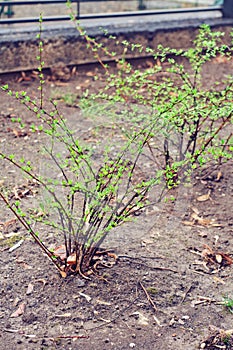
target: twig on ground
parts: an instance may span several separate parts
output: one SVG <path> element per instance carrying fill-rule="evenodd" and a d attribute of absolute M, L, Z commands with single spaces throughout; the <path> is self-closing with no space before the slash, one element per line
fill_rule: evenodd
<path fill-rule="evenodd" d="M 22 330 L 12 329 L 8 328 L 4 328 L 3 331 L 10 333 L 16 333 L 22 335 L 27 338 L 35 338 L 36 336 L 37 335 L 31 334 L 27 334 Z"/>
<path fill-rule="evenodd" d="M 143 290 L 146 295 L 147 298 L 150 303 L 155 311 L 157 312 L 158 311 L 156 306 L 155 305 L 153 301 L 149 295 L 147 291 L 141 282 L 139 282 L 139 284 Z"/>
<path fill-rule="evenodd" d="M 158 310 L 156 306 L 150 296 L 145 288 L 141 282 L 139 282 L 139 284 L 144 292 L 147 298 L 147 299 L 152 306 L 154 310 L 155 311 L 157 312 Z M 155 321 L 159 327 L 163 327 L 162 326 L 159 320 L 158 319 L 154 314 L 153 317 Z"/>
<path fill-rule="evenodd" d="M 54 337 L 48 337 L 40 336 L 38 337 L 34 334 L 27 334 L 22 330 L 6 328 L 4 328 L 3 331 L 10 333 L 18 333 L 16 334 L 22 335 L 27 338 L 31 338 L 46 339 L 53 341 L 55 341 L 59 339 L 76 339 L 89 338 L 89 336 L 87 335 L 62 335 Z"/>
<path fill-rule="evenodd" d="M 187 295 L 191 290 L 193 286 L 192 283 L 187 289 L 184 294 L 182 299 L 180 303 L 181 304 L 184 302 L 187 296 Z"/>
<path fill-rule="evenodd" d="M 197 296 L 197 299 L 192 300 L 192 304 L 191 302 L 192 307 L 196 307 L 194 306 L 202 304 L 213 303 L 219 305 L 223 305 L 226 303 L 223 301 L 218 301 L 214 299 L 208 297 L 202 296 Z"/>
<path fill-rule="evenodd" d="M 178 273 L 178 271 L 170 268 L 158 266 L 150 266 L 144 263 L 136 262 L 138 261 L 133 261 L 134 259 L 136 260 L 141 258 L 126 256 L 118 256 L 118 259 L 122 258 L 126 258 L 126 259 L 128 258 L 133 263 L 143 267 L 145 267 L 152 270 L 159 270 L 166 271 L 170 271 L 174 273 Z"/>
<path fill-rule="evenodd" d="M 53 337 L 49 337 L 46 339 L 53 341 L 53 342 L 58 340 L 61 339 L 80 339 L 89 338 L 89 336 L 87 335 L 70 335 L 64 336 L 60 335 L 62 336 Z"/>

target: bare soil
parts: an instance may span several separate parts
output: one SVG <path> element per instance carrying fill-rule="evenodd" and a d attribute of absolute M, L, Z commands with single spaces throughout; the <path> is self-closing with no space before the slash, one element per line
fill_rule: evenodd
<path fill-rule="evenodd" d="M 139 216 L 135 222 L 128 223 L 113 231 L 106 242 L 104 247 L 113 249 L 119 256 L 116 265 L 109 269 L 104 269 L 90 280 L 83 280 L 77 277 L 62 278 L 23 229 L 2 224 L 2 235 L 0 241 L 1 260 L 0 285 L 0 349 L 30 350 L 35 349 L 77 349 L 114 350 L 138 349 L 157 350 L 233 349 L 233 340 L 220 330 L 229 330 L 233 328 L 233 315 L 222 303 L 224 297 L 233 298 L 232 282 L 233 272 L 224 255 L 230 258 L 233 253 L 232 216 L 233 192 L 232 161 L 219 167 L 205 169 L 194 176 L 192 186 L 179 188 L 175 193 L 176 201 L 159 203 Z M 25 157 L 39 157 L 40 144 L 43 140 L 39 134 L 20 134 L 9 121 L 12 115 L 21 116 L 25 123 L 31 123 L 33 117 L 20 104 L 16 104 L 15 100 L 1 92 L 0 131 L 0 142 L 3 149 L 11 149 Z M 70 93 L 78 97 L 87 86 L 97 90 L 104 80 L 94 83 L 93 72 L 97 67 L 78 69 L 76 75 L 61 83 L 56 76 L 55 81 L 46 83 L 45 92 L 46 97 L 58 97 Z M 93 119 L 84 116 L 76 106 L 68 107 L 63 99 L 58 106 L 66 116 L 72 120 L 81 137 L 93 124 Z M 2 83 L 7 81 L 14 90 L 28 90 L 31 95 L 38 96 L 38 80 L 26 80 L 18 76 L 2 77 Z M 207 85 L 229 73 L 233 63 L 216 62 L 206 67 L 204 79 Z M 22 179 L 1 161 L 1 185 L 15 186 L 24 183 Z M 0 220 L 4 224 L 13 218 L 1 201 Z M 33 206 L 37 198 L 36 189 L 30 188 L 30 195 L 23 199 Z M 203 220 L 187 226 L 193 212 L 198 212 Z M 53 241 L 55 233 L 47 229 L 43 234 L 49 243 Z M 210 192 L 210 197 L 203 202 L 197 198 Z M 23 243 L 11 252 L 10 248 L 21 239 Z M 213 263 L 209 259 L 210 255 Z"/>

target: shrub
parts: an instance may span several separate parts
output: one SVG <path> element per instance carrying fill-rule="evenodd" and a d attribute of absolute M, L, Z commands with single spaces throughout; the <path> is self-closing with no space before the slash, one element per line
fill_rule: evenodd
<path fill-rule="evenodd" d="M 46 174 L 42 175 L 31 161 L 1 152 L 0 156 L 15 167 L 40 186 L 47 201 L 49 209 L 49 216 L 35 217 L 27 210 L 22 201 L 10 199 L 3 188 L 0 196 L 5 203 L 58 269 L 63 277 L 72 274 L 78 274 L 86 279 L 100 265 L 109 265 L 117 256 L 101 248 L 105 239 L 111 230 L 127 221 L 152 202 L 161 198 L 165 188 L 170 189 L 177 186 L 189 176 L 193 169 L 214 160 L 221 161 L 232 157 L 232 132 L 226 128 L 232 123 L 232 77 L 228 78 L 223 88 L 204 90 L 201 83 L 201 73 L 203 66 L 213 58 L 219 55 L 230 57 L 231 48 L 218 44 L 224 33 L 213 32 L 206 26 L 202 26 L 193 47 L 186 51 L 176 50 L 159 46 L 157 51 L 146 49 L 154 58 L 155 64 L 149 69 L 144 70 L 135 69 L 124 57 L 118 61 L 118 70 L 116 74 L 110 74 L 109 68 L 101 59 L 101 51 L 112 57 L 116 56 L 77 27 L 106 71 L 107 85 L 98 94 L 90 95 L 86 92 L 80 103 L 84 113 L 106 115 L 114 124 L 114 128 L 121 136 L 119 145 L 114 144 L 114 140 L 108 144 L 105 139 L 94 147 L 82 141 L 77 134 L 69 125 L 69 121 L 59 111 L 55 102 L 51 100 L 52 112 L 44 107 L 43 84 L 43 44 L 39 33 L 39 57 L 40 94 L 38 102 L 34 100 L 25 92 L 14 92 L 6 85 L 2 86 L 2 90 L 24 105 L 33 114 L 37 121 L 31 127 L 32 131 L 39 131 L 48 141 L 43 141 L 43 150 L 49 159 L 51 166 Z M 60 232 L 59 243 L 63 236 L 63 243 L 52 251 L 42 241 L 38 232 L 34 230 L 34 221 L 40 221 L 44 224 Z M 123 42 L 123 56 L 127 50 L 144 50 L 140 45 Z M 191 73 L 179 61 L 180 57 L 188 60 L 191 68 Z M 144 167 L 145 159 L 149 160 L 150 168 Z M 14 121 L 20 123 L 20 118 Z"/>

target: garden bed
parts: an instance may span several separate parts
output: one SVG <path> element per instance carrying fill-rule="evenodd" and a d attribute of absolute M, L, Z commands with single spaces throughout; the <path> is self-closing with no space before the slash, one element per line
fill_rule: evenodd
<path fill-rule="evenodd" d="M 51 263 L 39 252 L 39 248 L 28 236 L 22 227 L 17 227 L 12 219 L 12 214 L 1 206 L 0 211 L 2 234 L 0 242 L 1 260 L 1 272 L 0 291 L 1 299 L 0 316 L 1 328 L 0 332 L 1 348 L 17 349 L 78 349 L 115 350 L 135 348 L 152 350 L 215 349 L 219 346 L 223 349 L 232 349 L 232 305 L 226 304 L 226 299 L 233 300 L 231 258 L 233 242 L 232 229 L 233 181 L 232 172 L 232 161 L 217 167 L 208 168 L 194 174 L 191 186 L 178 188 L 172 193 L 176 199 L 172 201 L 157 203 L 137 216 L 135 222 L 128 223 L 113 230 L 106 241 L 104 248 L 113 250 L 118 256 L 116 263 L 110 268 L 103 268 L 88 281 L 72 276 L 62 279 Z M 44 96 L 60 99 L 59 108 L 75 127 L 79 135 L 94 142 L 95 135 L 90 133 L 94 123 L 102 127 L 101 136 L 107 139 L 112 136 L 112 130 L 104 127 L 104 121 L 84 116 L 78 107 L 78 96 L 88 87 L 96 91 L 104 84 L 104 79 L 94 83 L 94 75 L 100 69 L 95 66 L 91 68 L 76 71 L 65 81 L 59 80 L 59 76 L 52 71 L 44 88 Z M 0 134 L 1 146 L 27 158 L 32 153 L 40 160 L 38 151 L 43 140 L 38 133 L 33 134 L 26 130 L 31 121 L 30 113 L 13 99 L 1 93 Z M 29 206 L 33 207 L 37 201 L 37 190 L 34 185 L 25 184 L 23 179 L 6 166 L 1 164 L 1 184 L 15 189 L 14 195 L 23 195 Z M 219 59 L 209 63 L 205 68 L 203 78 L 207 88 L 215 81 L 225 76 L 232 70 L 233 62 Z M 28 90 L 31 95 L 38 96 L 38 80 L 30 74 L 2 78 L 2 83 L 7 82 L 15 91 Z M 10 124 L 11 115 L 21 116 L 26 125 L 24 134 Z M 57 233 L 43 227 L 43 239 L 52 243 Z M 146 59 L 138 64 L 143 68 L 152 64 Z M 14 245 L 21 241 L 20 247 Z"/>

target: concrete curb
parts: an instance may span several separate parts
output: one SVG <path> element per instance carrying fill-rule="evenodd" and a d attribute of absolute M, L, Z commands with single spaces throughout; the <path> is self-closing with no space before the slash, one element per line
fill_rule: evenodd
<path fill-rule="evenodd" d="M 176 48 L 184 48 L 189 47 L 196 34 L 199 26 L 203 23 L 211 25 L 214 29 L 224 31 L 226 35 L 225 39 L 228 44 L 230 43 L 230 35 L 233 25 L 233 19 L 225 19 L 218 13 L 215 18 L 211 17 L 200 18 L 191 18 L 185 19 L 180 16 L 176 20 L 167 16 L 166 21 L 162 15 L 155 18 L 123 18 L 117 21 L 110 20 L 106 21 L 104 27 L 109 34 L 117 36 L 119 41 L 126 40 L 141 44 L 145 47 L 157 48 L 158 43 Z M 63 23 L 54 25 L 45 25 L 42 36 L 44 43 L 43 59 L 45 62 L 45 67 L 55 67 L 60 64 L 69 66 L 92 62 L 94 61 L 93 53 L 86 48 L 86 43 L 72 23 Z M 38 64 L 36 57 L 38 54 L 38 43 L 36 36 L 39 30 L 37 25 L 33 26 L 29 26 L 25 25 L 24 27 L 1 28 L 0 33 L 0 73 L 28 70 L 37 68 Z M 94 37 L 108 47 L 109 51 L 114 51 L 120 55 L 122 48 L 116 45 L 114 41 L 107 38 L 99 27 L 104 24 L 97 20 L 92 22 L 82 21 L 81 24 L 90 36 Z M 135 53 L 133 57 L 138 57 Z M 132 53 L 128 56 L 132 57 Z"/>

